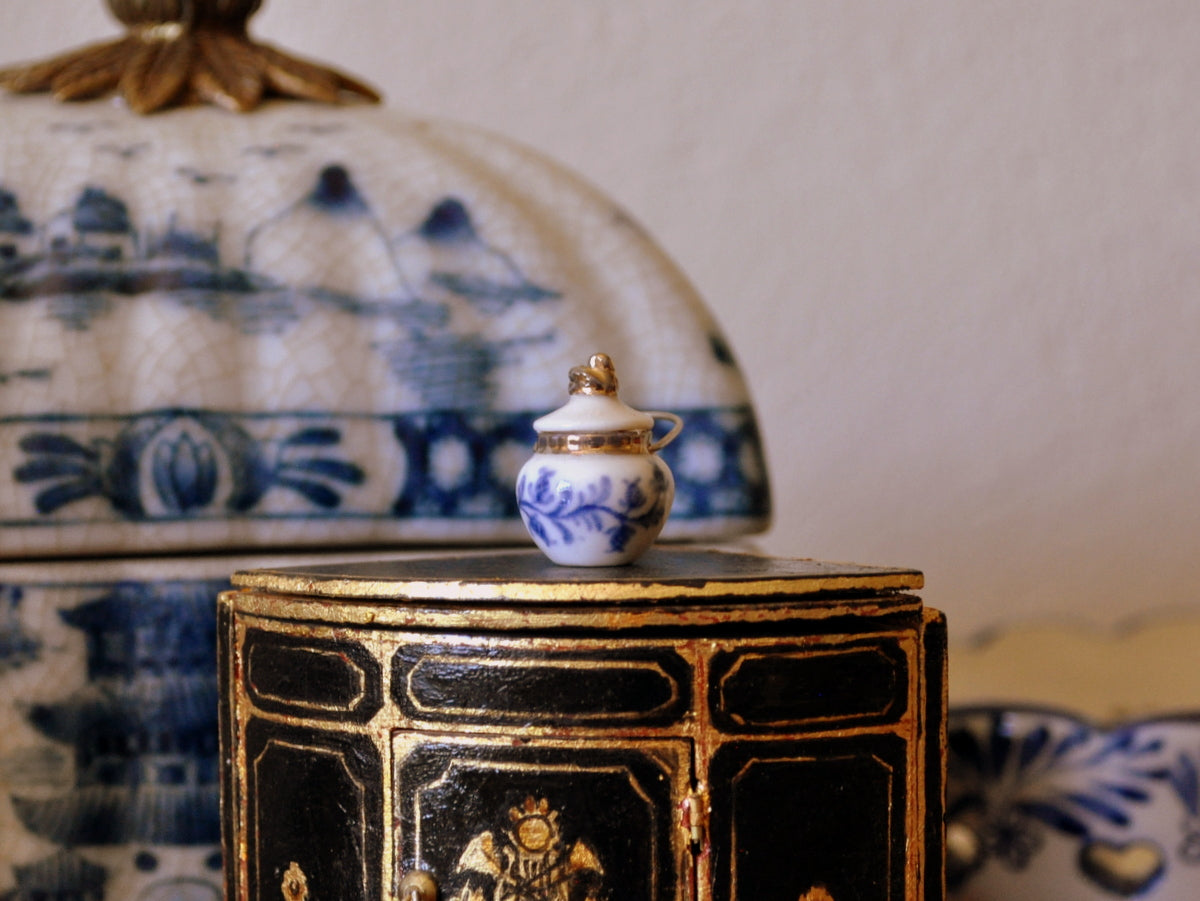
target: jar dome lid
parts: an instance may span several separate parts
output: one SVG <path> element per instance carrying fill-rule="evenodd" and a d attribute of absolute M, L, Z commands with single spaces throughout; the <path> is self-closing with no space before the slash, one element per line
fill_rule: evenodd
<path fill-rule="evenodd" d="M 619 399 L 617 395 L 618 382 L 614 364 L 606 354 L 593 354 L 586 366 L 575 366 L 570 371 L 570 396 L 567 403 L 553 412 L 534 421 L 534 429 L 540 433 L 551 432 L 597 432 L 647 430 L 653 428 L 654 418 L 650 414 L 636 410 Z"/>

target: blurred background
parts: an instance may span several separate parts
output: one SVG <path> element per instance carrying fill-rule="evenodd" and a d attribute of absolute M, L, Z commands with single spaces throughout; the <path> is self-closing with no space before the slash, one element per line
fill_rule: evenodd
<path fill-rule="evenodd" d="M 1133 4 L 1117 0 L 875 2 L 799 0 L 728 4 L 657 0 L 621 4 L 556 0 L 348 0 L 269 0 L 252 24 L 257 37 L 339 66 L 380 87 L 394 111 L 475 124 L 538 148 L 601 188 L 641 222 L 691 278 L 723 327 L 748 380 L 763 427 L 776 504 L 775 526 L 754 542 L 765 553 L 916 567 L 926 572 L 925 600 L 949 614 L 953 642 L 980 635 L 1002 619 L 1080 617 L 1105 625 L 1194 604 L 1200 574 L 1200 14 L 1189 0 Z M 16 62 L 119 33 L 100 0 L 1 0 L 0 62 Z"/>

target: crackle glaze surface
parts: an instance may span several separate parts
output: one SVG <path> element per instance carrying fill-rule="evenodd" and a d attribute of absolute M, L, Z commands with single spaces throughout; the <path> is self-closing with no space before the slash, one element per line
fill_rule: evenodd
<path fill-rule="evenodd" d="M 676 475 L 678 494 L 667 538 L 723 538 L 766 526 L 769 495 L 754 415 L 735 362 L 715 325 L 681 274 L 623 212 L 556 166 L 508 142 L 461 126 L 410 119 L 379 109 L 333 110 L 281 104 L 244 118 L 197 108 L 139 120 L 108 102 L 61 107 L 38 98 L 0 97 L 0 401 L 0 557 L 322 543 L 515 541 L 524 537 L 512 490 L 533 438 L 532 422 L 562 397 L 558 374 L 599 345 L 619 362 L 632 403 L 675 410 L 689 422 L 684 436 L 663 454 Z"/>

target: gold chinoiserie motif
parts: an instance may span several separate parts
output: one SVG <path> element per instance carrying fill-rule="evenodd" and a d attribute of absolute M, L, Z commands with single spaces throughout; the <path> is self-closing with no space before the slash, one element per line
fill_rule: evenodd
<path fill-rule="evenodd" d="M 510 826 L 497 832 L 485 831 L 473 837 L 458 860 L 458 873 L 478 873 L 495 881 L 493 901 L 569 901 L 571 883 L 583 874 L 593 877 L 587 884 L 585 899 L 592 901 L 600 896 L 604 869 L 594 849 L 582 838 L 567 845 L 563 840 L 559 824 L 560 811 L 550 809 L 547 799 L 528 796 L 521 807 L 509 809 Z M 484 892 L 467 884 L 461 891 L 458 901 L 486 901 Z"/>

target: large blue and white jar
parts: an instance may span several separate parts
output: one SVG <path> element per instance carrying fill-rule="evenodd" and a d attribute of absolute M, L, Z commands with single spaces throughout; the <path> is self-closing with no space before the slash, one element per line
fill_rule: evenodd
<path fill-rule="evenodd" d="M 365 102 L 310 104 L 284 99 L 371 100 L 376 95 L 348 76 L 290 57 L 251 38 L 248 22 L 261 0 L 105 0 L 129 34 L 43 62 L 1 70 L 0 127 L 0 558 L 15 559 L 287 548 L 514 543 L 525 537 L 513 498 L 514 479 L 533 436 L 532 421 L 562 397 L 544 373 L 565 371 L 600 346 L 616 357 L 643 407 L 674 410 L 688 419 L 689 431 L 666 452 L 678 482 L 675 512 L 665 538 L 720 542 L 767 527 L 770 501 L 756 417 L 731 348 L 695 290 L 654 241 L 608 198 L 536 151 L 469 126 L 420 117 Z M 122 92 L 120 105 L 98 96 L 110 87 Z M 69 104 L 25 93 L 49 91 Z"/>
<path fill-rule="evenodd" d="M 569 400 L 564 406 L 533 422 L 538 435 L 534 453 L 518 475 L 517 496 L 520 513 L 535 543 L 556 564 L 578 566 L 606 566 L 630 563 L 644 553 L 661 533 L 674 500 L 675 486 L 670 467 L 655 453 L 677 438 L 684 421 L 674 413 L 637 411 L 617 397 L 618 381 L 612 358 L 600 353 L 592 355 L 587 364 L 570 369 Z M 667 420 L 673 424 L 663 438 L 653 438 L 655 420 Z"/>

